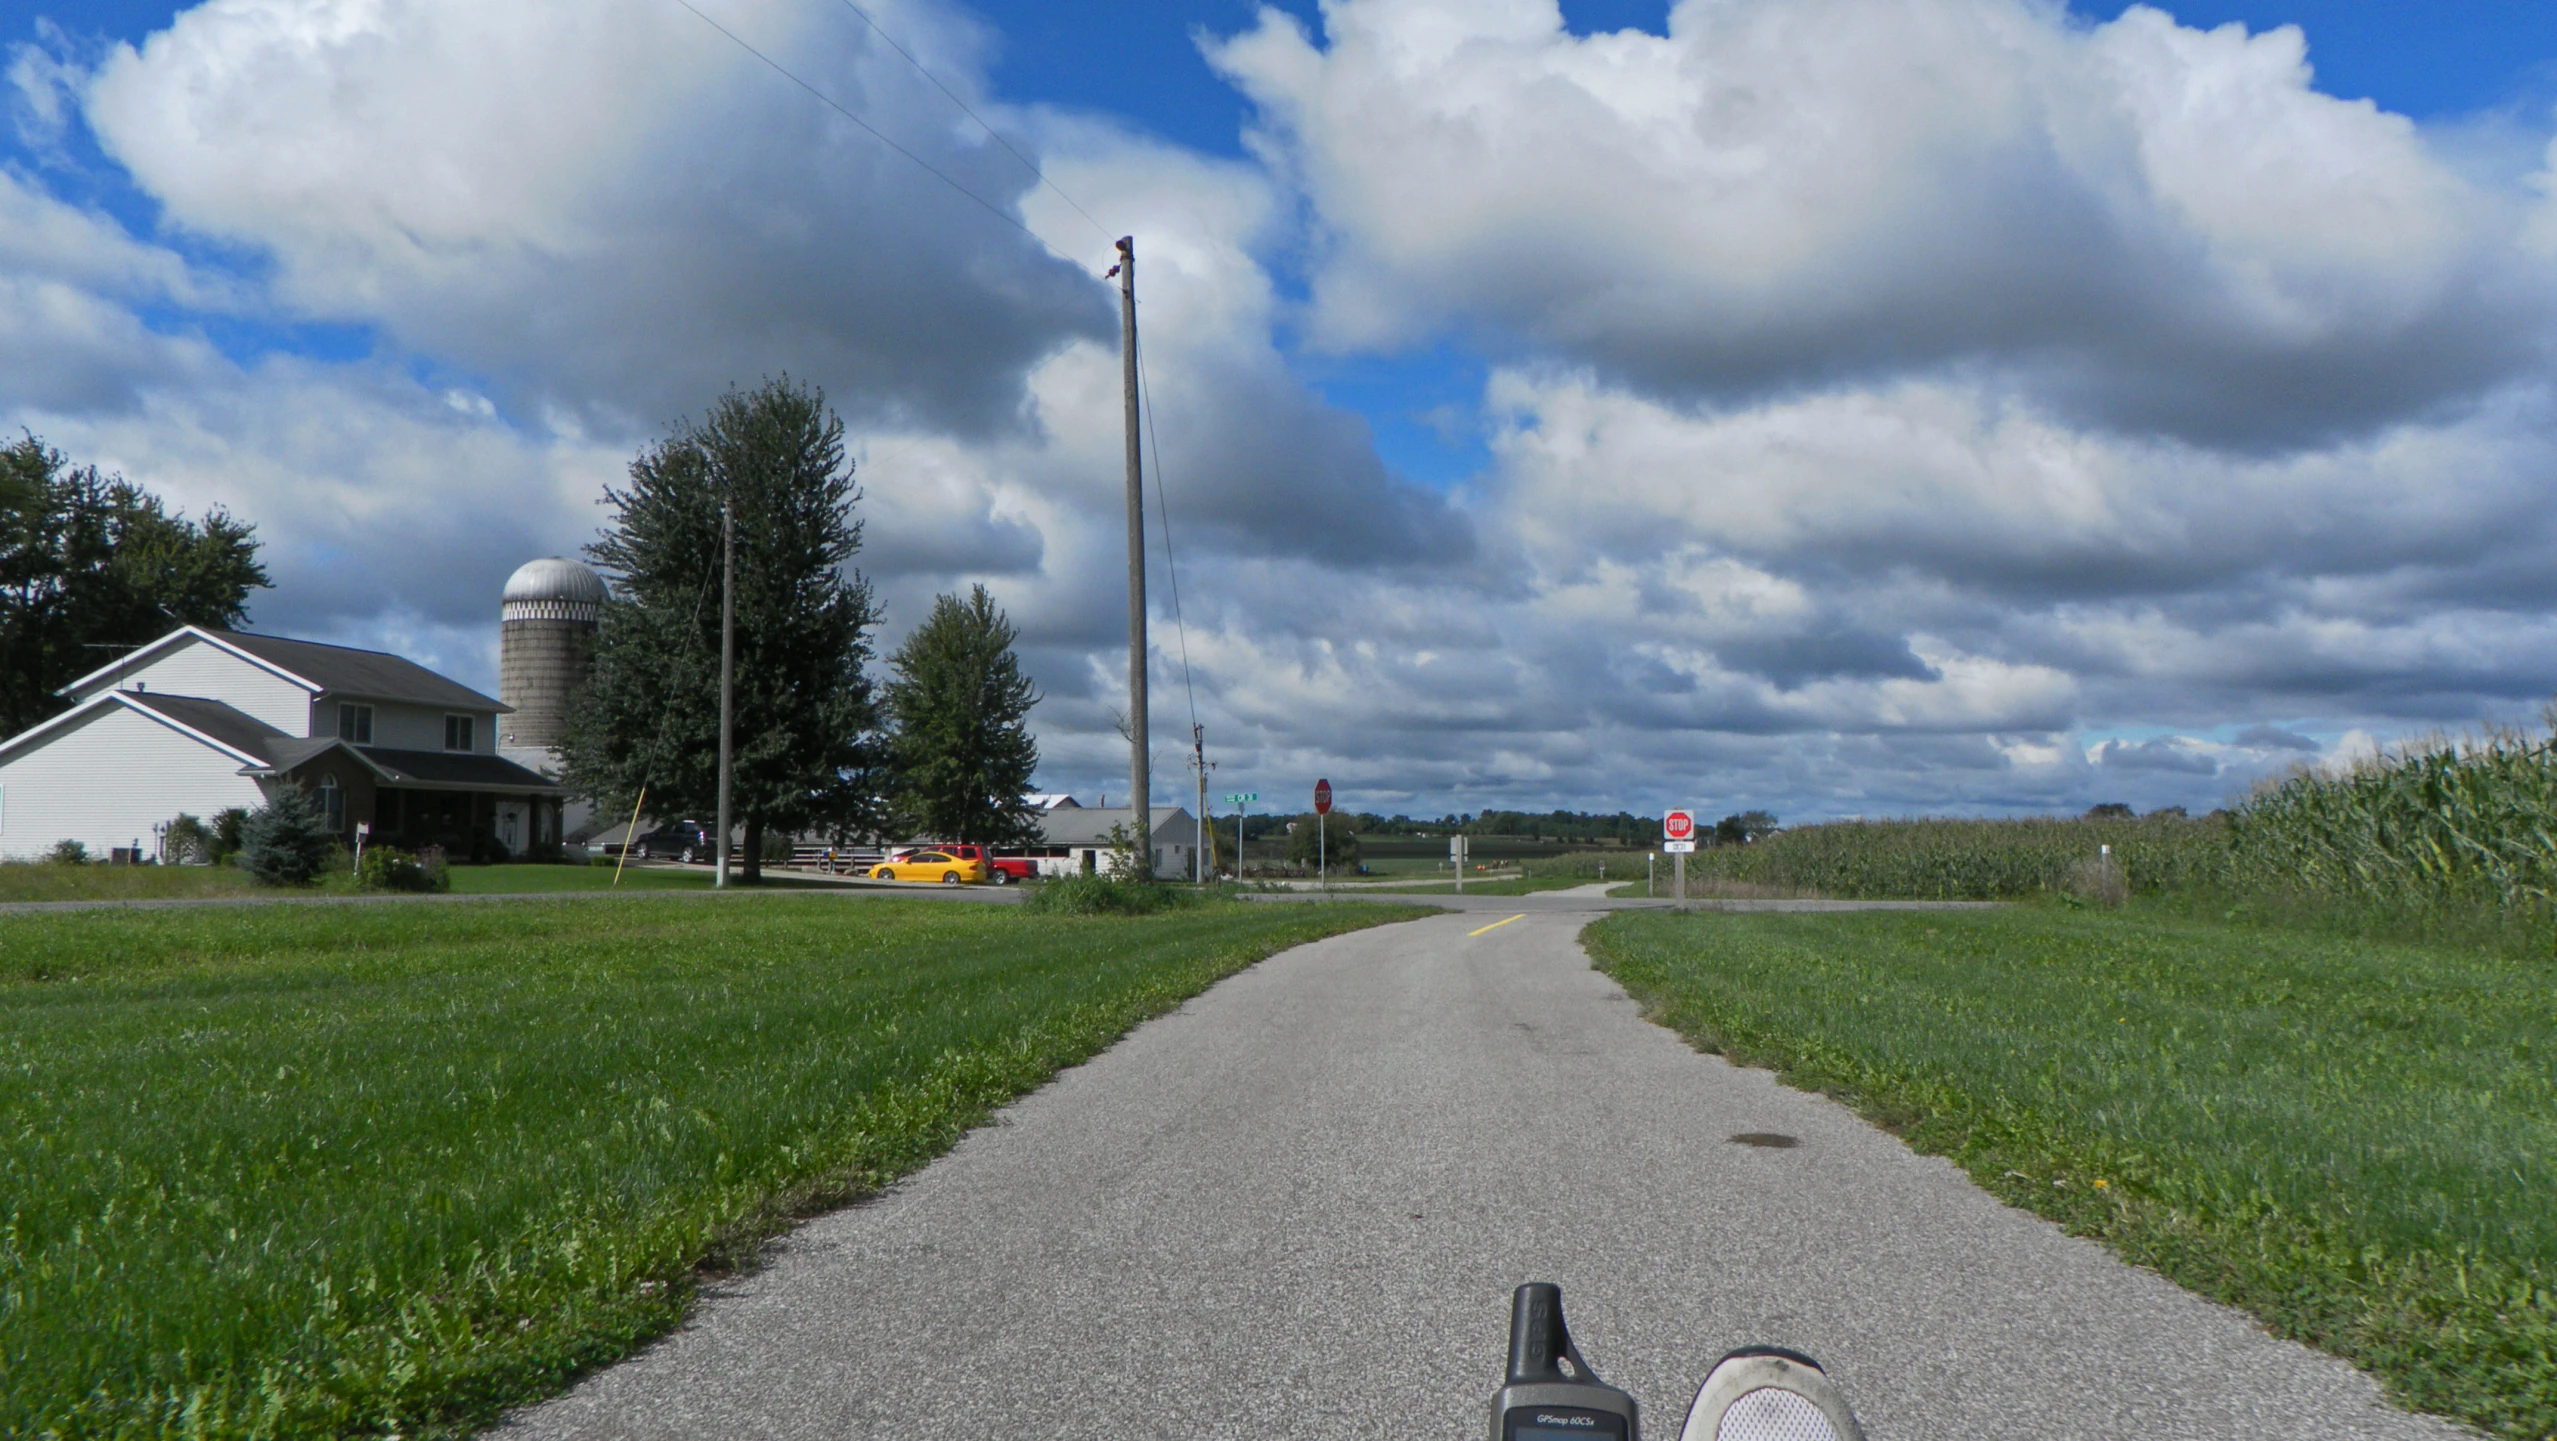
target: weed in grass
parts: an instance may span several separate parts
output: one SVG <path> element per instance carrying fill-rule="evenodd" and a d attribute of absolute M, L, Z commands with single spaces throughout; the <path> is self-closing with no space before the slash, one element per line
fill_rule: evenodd
<path fill-rule="evenodd" d="M 2364 1365 L 2405 1401 L 2518 1439 L 2557 1436 L 2557 1063 L 2557 1027 L 2547 1003 L 2557 966 L 2185 918 L 2136 906 L 2121 912 L 2034 907 L 1966 913 L 1822 915 L 1617 914 L 1587 933 L 1598 962 L 1663 1022 L 1705 1046 L 1847 1100 L 1927 1151 L 1954 1157 L 1983 1186 L 2203 1293 L 2250 1309 L 2273 1329 Z"/>
<path fill-rule="evenodd" d="M 409 903 L 25 914 L 0 925 L 0 1436 L 458 1436 L 667 1330 L 683 1313 L 697 1268 L 742 1266 L 789 1217 L 857 1197 L 927 1161 L 999 1105 L 1232 971 L 1284 946 L 1412 913 L 1400 907 L 1211 905 L 1143 918 L 1057 918 L 934 902 L 657 896 L 489 906 Z"/>

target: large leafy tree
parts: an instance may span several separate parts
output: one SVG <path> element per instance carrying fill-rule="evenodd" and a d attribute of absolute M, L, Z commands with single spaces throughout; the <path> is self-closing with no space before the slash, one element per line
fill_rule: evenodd
<path fill-rule="evenodd" d="M 631 463 L 627 488 L 606 487 L 614 519 L 586 553 L 614 582 L 600 625 L 591 676 L 573 703 L 563 750 L 569 787 L 608 804 L 631 805 L 644 785 L 652 815 L 709 818 L 715 814 L 718 749 L 722 498 L 734 505 L 736 646 L 734 808 L 744 827 L 743 875 L 759 880 L 764 834 L 816 825 L 863 831 L 877 825 L 869 632 L 878 619 L 871 588 L 852 566 L 863 528 L 851 515 L 859 496 L 842 449 L 843 426 L 817 389 L 784 378 L 722 397 L 699 422 L 681 422 Z"/>
<path fill-rule="evenodd" d="M 892 677 L 885 688 L 886 708 L 893 724 L 888 752 L 899 819 L 920 833 L 951 841 L 999 844 L 1036 839 L 1036 814 L 1024 800 L 1039 760 L 1036 743 L 1025 724 L 1028 713 L 1040 698 L 1014 652 L 1017 631 L 981 584 L 966 599 L 944 594 L 891 660 Z"/>
<path fill-rule="evenodd" d="M 247 593 L 270 583 L 256 556 L 255 528 L 215 508 L 196 521 L 169 512 L 159 498 L 125 479 L 81 466 L 27 433 L 0 450 L 0 735 L 13 734 L 65 708 L 56 692 L 62 685 L 185 623 L 225 629 L 245 622 Z"/>

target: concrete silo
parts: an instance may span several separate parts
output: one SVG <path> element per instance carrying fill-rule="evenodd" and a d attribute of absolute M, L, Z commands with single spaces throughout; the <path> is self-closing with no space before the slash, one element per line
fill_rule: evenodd
<path fill-rule="evenodd" d="M 548 557 L 527 562 L 510 577 L 503 590 L 501 622 L 500 699 L 515 712 L 500 718 L 501 751 L 551 753 L 564 737 L 569 696 L 586 680 L 606 593 L 603 581 L 587 566 L 565 557 Z"/>

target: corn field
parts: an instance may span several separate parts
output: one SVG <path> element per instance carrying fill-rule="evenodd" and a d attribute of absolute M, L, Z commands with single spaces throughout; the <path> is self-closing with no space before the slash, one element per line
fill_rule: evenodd
<path fill-rule="evenodd" d="M 2345 771 L 2304 773 L 2266 787 L 2230 812 L 2201 818 L 1961 820 L 1934 819 L 1840 822 L 1794 828 L 1748 846 L 1709 847 L 1691 857 L 1691 875 L 1704 879 L 1848 899 L 2007 899 L 2054 892 L 2089 893 L 2091 874 L 2137 895 L 2204 889 L 2351 900 L 2393 911 L 2486 907 L 2510 913 L 2557 914 L 2557 738 L 2506 733 L 2459 745 L 2441 742 L 2366 761 Z"/>
<path fill-rule="evenodd" d="M 2220 820 L 2158 816 L 2140 819 L 1904 820 L 1840 822 L 1784 830 L 1753 845 L 1708 847 L 1690 857 L 1691 876 L 1845 899 L 1994 900 L 2068 890 L 2083 884 L 2107 845 L 2122 885 L 2138 894 L 2219 882 L 2228 872 L 2227 832 Z"/>
<path fill-rule="evenodd" d="M 2248 889 L 2284 889 L 2390 905 L 2492 905 L 2508 910 L 2541 910 L 2557 899 L 2557 740 L 2507 733 L 2464 745 L 2438 744 L 2368 761 L 2340 774 L 2304 774 L 2258 793 L 2230 816 L 2233 879 Z"/>

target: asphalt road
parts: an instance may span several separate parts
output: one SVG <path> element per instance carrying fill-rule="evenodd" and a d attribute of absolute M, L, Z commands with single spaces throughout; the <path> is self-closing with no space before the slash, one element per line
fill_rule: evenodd
<path fill-rule="evenodd" d="M 1916 1156 L 1840 1108 L 1686 1048 L 1588 967 L 1575 935 L 1591 914 L 1548 903 L 1416 920 L 1306 946 L 1232 979 L 1024 1101 L 887 1197 L 811 1222 L 778 1245 L 768 1269 L 719 1288 L 682 1332 L 507 1426 L 507 1437 L 1478 1438 L 1503 1355 L 1508 1294 L 1523 1279 L 1560 1281 L 1574 1331 L 1601 1374 L 1642 1398 L 1655 1436 L 1671 1436 L 1700 1377 L 1727 1347 L 1760 1340 L 1809 1350 L 1841 1379 L 1874 1438 L 2440 1438 L 2463 1432 L 2387 1408 L 2371 1381 L 1993 1201 L 1943 1161 Z M 1731 1143 L 1751 1131 L 1799 1138 L 1790 1150 Z"/>

